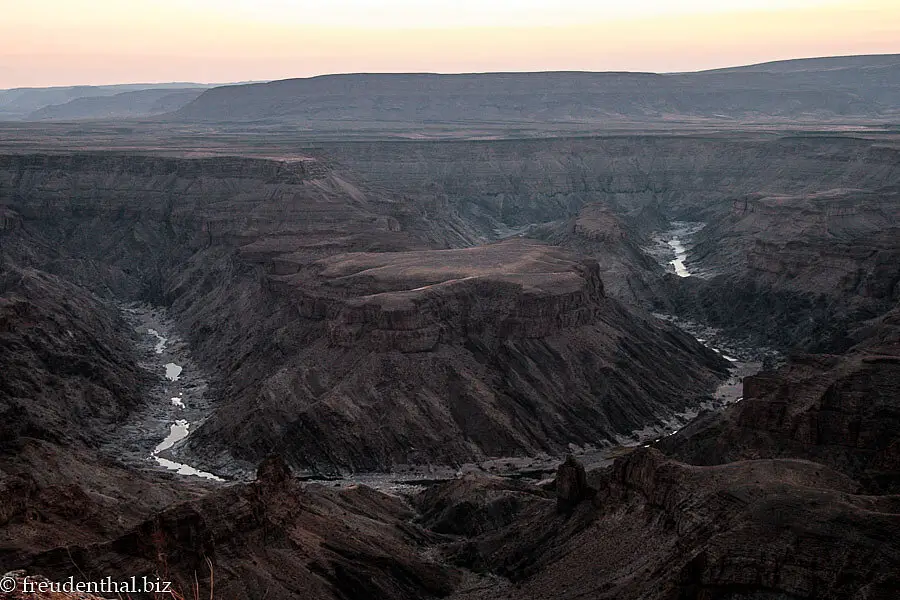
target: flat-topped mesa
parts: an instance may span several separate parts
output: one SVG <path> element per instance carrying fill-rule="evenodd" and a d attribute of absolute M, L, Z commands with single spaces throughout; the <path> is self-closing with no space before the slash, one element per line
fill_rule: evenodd
<path fill-rule="evenodd" d="M 508 339 L 543 338 L 567 328 L 589 324 L 595 319 L 604 295 L 598 264 L 592 260 L 581 261 L 571 254 L 532 240 L 514 239 L 486 246 L 455 250 L 344 254 L 317 262 L 323 293 L 342 296 L 331 319 L 329 330 L 331 342 L 338 346 L 413 352 L 432 350 L 439 344 L 475 337 L 487 344 Z"/>

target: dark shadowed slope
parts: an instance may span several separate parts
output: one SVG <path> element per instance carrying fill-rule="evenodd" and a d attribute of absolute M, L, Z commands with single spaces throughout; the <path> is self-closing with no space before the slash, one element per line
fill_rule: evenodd
<path fill-rule="evenodd" d="M 868 493 L 900 492 L 900 309 L 895 309 L 849 334 L 859 340 L 845 355 L 809 354 L 795 356 L 782 368 L 745 378 L 745 400 L 720 415 L 708 416 L 661 442 L 661 447 L 684 460 L 697 464 L 714 464 L 747 458 L 802 457 L 830 465 L 858 478 Z"/>
<path fill-rule="evenodd" d="M 374 470 L 400 463 L 461 462 L 492 455 L 561 453 L 569 443 L 601 443 L 648 425 L 660 428 L 673 413 L 695 406 L 723 374 L 724 361 L 680 330 L 632 313 L 604 292 L 598 263 L 540 243 L 519 239 L 476 248 L 435 250 L 457 242 L 451 220 L 430 220 L 422 205 L 351 184 L 317 160 L 279 161 L 236 158 L 182 160 L 86 152 L 68 156 L 0 156 L 0 190 L 5 206 L 2 244 L 12 260 L 65 276 L 108 296 L 166 303 L 191 341 L 195 355 L 215 376 L 216 414 L 196 431 L 196 453 L 221 469 L 253 464 L 275 449 L 298 468 Z"/>

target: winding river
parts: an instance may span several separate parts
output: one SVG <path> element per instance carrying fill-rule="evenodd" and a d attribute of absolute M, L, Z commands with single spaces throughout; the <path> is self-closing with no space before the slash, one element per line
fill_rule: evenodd
<path fill-rule="evenodd" d="M 160 467 L 184 476 L 190 476 L 215 481 L 225 481 L 220 477 L 175 459 L 173 451 L 206 416 L 208 408 L 204 393 L 208 386 L 191 360 L 185 343 L 169 333 L 173 329 L 163 309 L 140 305 L 123 308 L 127 319 L 133 323 L 137 333 L 147 342 L 140 342 L 142 348 L 146 348 L 142 365 L 152 371 L 160 373 L 160 382 L 151 392 L 151 397 L 144 410 L 135 416 L 135 422 L 126 428 L 131 442 L 145 448 L 142 460 L 150 460 Z"/>

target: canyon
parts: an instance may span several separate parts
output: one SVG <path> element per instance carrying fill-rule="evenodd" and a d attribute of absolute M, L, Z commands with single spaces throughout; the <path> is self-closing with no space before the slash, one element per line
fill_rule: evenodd
<path fill-rule="evenodd" d="M 347 132 L 324 118 L 310 135 L 288 132 L 284 119 L 306 119 L 314 104 L 273 116 L 271 91 L 345 85 L 345 78 L 217 88 L 203 93 L 174 116 L 148 121 L 22 124 L 0 139 L 0 571 L 51 578 L 153 575 L 218 598 L 416 598 L 889 599 L 900 589 L 900 370 L 900 136 L 875 120 L 891 118 L 892 87 L 845 119 L 812 103 L 791 116 L 774 109 L 729 125 L 682 123 L 661 131 L 644 113 L 645 129 L 560 131 L 549 116 L 531 117 L 537 128 L 519 132 L 516 113 L 491 140 L 459 123 L 450 139 L 397 139 L 411 132 L 434 133 L 417 112 L 388 134 L 379 115 L 346 101 L 332 109 L 363 132 Z M 830 76 L 837 107 L 847 86 L 877 72 L 887 80 L 897 65 L 891 56 L 787 63 L 681 77 L 712 79 L 762 106 L 747 86 L 776 79 L 803 88 Z M 601 90 L 627 96 L 642 73 L 618 76 L 611 92 L 605 74 L 584 74 Z M 413 75 L 377 78 L 378 98 L 403 97 Z M 489 82 L 517 94 L 530 86 L 510 75 Z M 780 119 L 822 121 L 816 130 Z M 429 94 L 449 97 L 439 77 Z"/>

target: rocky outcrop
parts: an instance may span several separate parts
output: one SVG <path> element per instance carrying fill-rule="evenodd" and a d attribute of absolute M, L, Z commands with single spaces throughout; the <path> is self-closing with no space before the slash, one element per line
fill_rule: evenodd
<path fill-rule="evenodd" d="M 793 460 L 765 460 L 741 462 L 715 467 L 691 467 L 668 459 L 650 448 L 636 450 L 607 470 L 587 474 L 597 491 L 590 502 L 581 502 L 571 514 L 559 515 L 552 503 L 533 503 L 514 524 L 465 541 L 445 544 L 445 552 L 456 561 L 511 578 L 516 598 L 670 599 L 675 598 L 781 598 L 834 599 L 852 597 L 862 588 L 870 598 L 889 598 L 898 583 L 896 571 L 900 548 L 889 536 L 900 529 L 900 504 L 897 497 L 856 496 L 853 480 L 820 464 Z M 490 599 L 505 589 L 496 583 L 469 597 Z"/>
<path fill-rule="evenodd" d="M 720 416 L 710 416 L 659 443 L 661 448 L 686 461 L 699 464 L 715 464 L 748 458 L 792 456 L 806 458 L 828 464 L 858 479 L 863 488 L 872 493 L 897 493 L 900 489 L 900 436 L 900 314 L 896 309 L 856 332 L 862 339 L 845 355 L 796 355 L 780 370 L 745 378 L 744 399 Z"/>
<path fill-rule="evenodd" d="M 322 288 L 315 292 L 331 300 L 329 335 L 334 345 L 384 351 L 419 352 L 472 337 L 488 340 L 490 345 L 505 339 L 539 339 L 590 323 L 596 319 L 597 306 L 605 297 L 597 263 L 592 261 L 576 262 L 572 256 L 539 243 L 512 240 L 492 245 L 458 250 L 340 255 L 315 263 Z M 281 280 L 308 289 L 309 272 L 300 277 L 289 277 Z"/>
<path fill-rule="evenodd" d="M 710 389 L 725 363 L 685 335 L 653 319 L 637 317 L 605 295 L 594 263 L 537 242 L 520 239 L 462 250 L 343 254 L 296 266 L 297 274 L 273 277 L 286 304 L 278 311 L 278 339 L 306 340 L 271 369 L 271 353 L 255 349 L 242 366 L 253 385 L 244 387 L 216 412 L 189 440 L 190 449 L 221 469 L 257 460 L 263 448 L 275 448 L 297 469 L 381 470 L 390 466 L 431 462 L 457 464 L 486 457 L 564 452 L 567 444 L 601 444 L 653 422 L 658 426 Z M 656 369 L 660 361 L 679 357 L 690 356 L 678 373 Z M 261 328 L 259 344 L 281 343 Z"/>
<path fill-rule="evenodd" d="M 569 511 L 582 501 L 588 499 L 593 495 L 593 491 L 587 484 L 585 469 L 572 455 L 568 455 L 566 459 L 558 468 L 555 481 L 555 488 L 557 499 L 557 509 L 560 513 Z"/>
<path fill-rule="evenodd" d="M 438 537 L 407 522 L 412 516 L 402 501 L 362 487 L 339 491 L 316 485 L 303 486 L 284 476 L 284 465 L 270 460 L 261 468 L 259 481 L 219 489 L 200 499 L 175 504 L 120 535 L 98 543 L 69 546 L 21 558 L 17 565 L 57 581 L 72 577 L 90 580 L 101 575 L 120 579 L 146 576 L 172 582 L 172 589 L 188 595 L 199 585 L 201 597 L 290 600 L 303 599 L 383 598 L 412 600 L 448 596 L 460 578 L 458 571 L 422 557 L 423 551 Z"/>
<path fill-rule="evenodd" d="M 655 227 L 664 228 L 664 221 L 651 204 L 631 217 L 619 214 L 609 206 L 601 203 L 590 203 L 581 208 L 576 217 L 529 228 L 528 235 L 596 259 L 601 270 L 600 274 L 611 296 L 637 306 L 649 306 L 666 300 L 664 270 L 642 247 L 651 243 L 642 232 Z"/>

